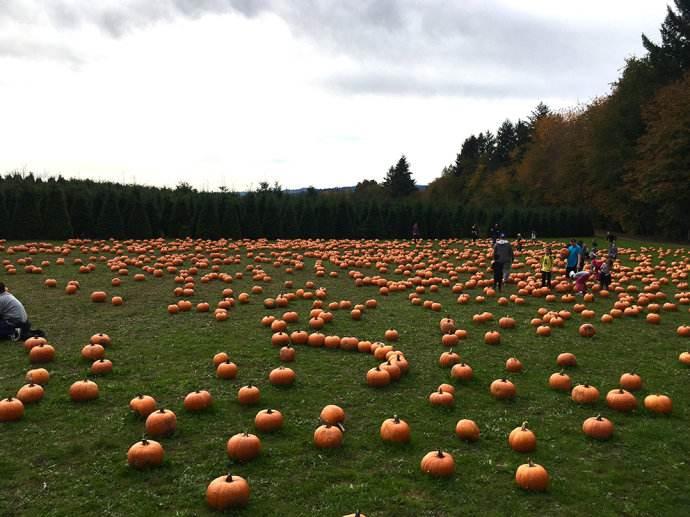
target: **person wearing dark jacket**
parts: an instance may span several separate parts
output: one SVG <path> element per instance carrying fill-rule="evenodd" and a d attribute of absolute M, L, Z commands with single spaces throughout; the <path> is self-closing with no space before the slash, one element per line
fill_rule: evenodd
<path fill-rule="evenodd" d="M 501 264 L 502 272 L 502 279 L 503 283 L 507 282 L 511 269 L 514 256 L 512 247 L 509 241 L 506 240 L 504 234 L 501 233 L 494 246 L 494 261 Z"/>

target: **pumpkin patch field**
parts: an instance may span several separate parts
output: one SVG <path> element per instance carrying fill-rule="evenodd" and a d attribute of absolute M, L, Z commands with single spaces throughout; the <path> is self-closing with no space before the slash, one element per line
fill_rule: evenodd
<path fill-rule="evenodd" d="M 675 245 L 621 242 L 608 292 L 591 281 L 585 296 L 574 293 L 558 250 L 551 286 L 541 287 L 538 273 L 545 242 L 528 243 L 516 256 L 509 282 L 499 294 L 492 289 L 490 243 L 452 239 L 435 241 L 317 240 L 70 241 L 63 243 L 0 242 L 0 280 L 26 307 L 33 325 L 47 334 L 22 342 L 0 341 L 0 515 L 211 515 L 224 510 L 234 515 L 301 516 L 512 515 L 602 515 L 685 515 L 690 507 L 690 250 Z M 560 251 L 564 242 L 548 243 Z"/>

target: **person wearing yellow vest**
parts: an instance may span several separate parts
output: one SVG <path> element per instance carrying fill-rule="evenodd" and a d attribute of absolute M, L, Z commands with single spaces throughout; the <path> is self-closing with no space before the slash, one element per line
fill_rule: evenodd
<path fill-rule="evenodd" d="M 553 266 L 553 258 L 551 254 L 551 248 L 547 247 L 543 256 L 541 260 L 541 287 L 550 287 L 551 283 L 551 274 Z"/>

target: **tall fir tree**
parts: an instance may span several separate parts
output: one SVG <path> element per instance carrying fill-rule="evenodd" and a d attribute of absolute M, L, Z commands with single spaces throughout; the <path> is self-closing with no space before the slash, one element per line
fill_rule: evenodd
<path fill-rule="evenodd" d="M 126 225 L 128 237 L 129 236 L 136 239 L 146 239 L 151 238 L 153 234 L 148 214 L 143 202 L 138 195 L 133 194 L 133 198 L 126 216 Z"/>
<path fill-rule="evenodd" d="M 44 216 L 44 227 L 42 232 L 42 236 L 50 240 L 65 240 L 72 237 L 73 230 L 67 206 L 66 196 L 62 188 L 57 186 L 51 186 L 48 190 L 45 200 L 43 212 Z"/>
<path fill-rule="evenodd" d="M 385 178 L 383 185 L 385 191 L 391 196 L 395 198 L 407 196 L 417 191 L 417 187 L 411 173 L 409 164 L 405 155 L 402 155 L 396 165 L 390 168 Z"/>
<path fill-rule="evenodd" d="M 117 197 L 113 192 L 107 192 L 96 221 L 95 230 L 95 236 L 101 239 L 120 238 L 124 236 L 124 225 Z"/>

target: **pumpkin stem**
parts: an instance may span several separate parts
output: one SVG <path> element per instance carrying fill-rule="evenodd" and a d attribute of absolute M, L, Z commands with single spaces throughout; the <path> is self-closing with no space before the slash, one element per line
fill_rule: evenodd
<path fill-rule="evenodd" d="M 225 479 L 226 482 L 233 482 L 232 474 L 230 473 L 229 472 Z"/>
<path fill-rule="evenodd" d="M 272 414 L 273 412 L 273 410 L 269 408 L 267 410 L 267 414 Z"/>
<path fill-rule="evenodd" d="M 564 375 L 564 369 L 561 369 L 559 373 L 559 375 Z"/>
<path fill-rule="evenodd" d="M 528 430 L 527 429 L 528 422 L 526 421 L 524 421 L 521 426 L 521 430 L 524 431 Z"/>
<path fill-rule="evenodd" d="M 393 417 L 396 424 L 400 423 L 400 420 L 397 414 L 396 413 Z"/>
<path fill-rule="evenodd" d="M 439 458 L 443 458 L 444 456 L 444 455 L 441 449 L 439 448 L 437 452 L 437 457 Z"/>
<path fill-rule="evenodd" d="M 596 417 L 596 420 L 601 421 L 604 419 L 602 417 L 601 414 L 598 414 Z"/>
<path fill-rule="evenodd" d="M 534 467 L 535 465 L 530 457 L 528 460 L 529 467 Z"/>
<path fill-rule="evenodd" d="M 148 445 L 149 443 L 148 441 L 144 436 L 141 441 L 142 443 L 142 445 Z"/>

